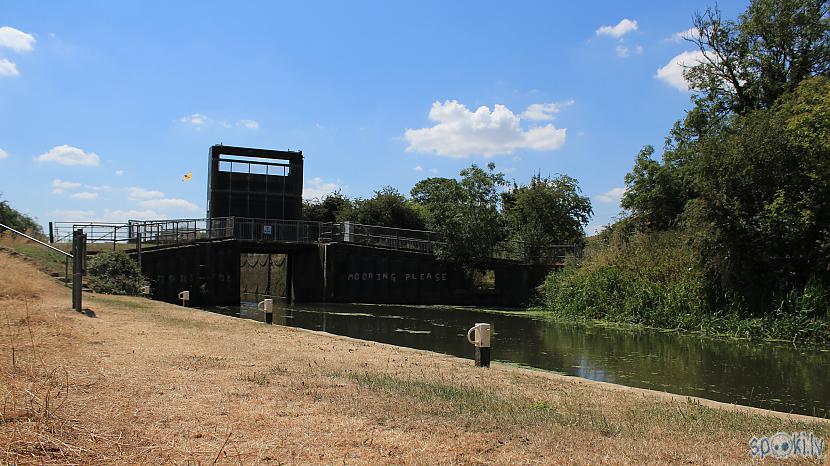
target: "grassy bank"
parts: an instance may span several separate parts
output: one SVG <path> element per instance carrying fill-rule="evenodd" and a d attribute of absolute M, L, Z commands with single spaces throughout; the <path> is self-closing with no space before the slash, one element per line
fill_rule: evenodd
<path fill-rule="evenodd" d="M 830 423 L 813 419 L 721 405 L 495 364 L 489 371 L 473 368 L 470 360 L 223 316 L 138 298 L 88 295 L 84 302 L 98 314 L 94 319 L 69 311 L 69 291 L 22 260 L 0 253 L 0 397 L 0 463 L 164 463 L 168 462 L 219 463 L 451 463 L 652 462 L 733 463 L 748 460 L 747 441 L 754 435 L 803 430 L 830 437 Z"/>
<path fill-rule="evenodd" d="M 708 294 L 704 273 L 693 248 L 681 233 L 670 231 L 634 235 L 624 241 L 606 237 L 590 243 L 580 264 L 570 265 L 562 271 L 552 273 L 541 287 L 541 306 L 554 316 L 575 320 L 596 320 L 715 335 L 772 340 L 783 340 L 807 345 L 826 346 L 830 343 L 830 291 L 814 280 L 804 288 L 780 297 L 777 308 L 760 315 L 749 313 L 735 300 L 725 295 L 714 300 Z"/>

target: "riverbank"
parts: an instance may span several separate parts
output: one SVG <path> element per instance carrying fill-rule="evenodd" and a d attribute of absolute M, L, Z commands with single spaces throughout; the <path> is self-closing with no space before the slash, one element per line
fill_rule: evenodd
<path fill-rule="evenodd" d="M 69 291 L 19 259 L 0 253 L 0 289 L 3 320 L 0 335 L 0 384 L 4 401 L 0 423 L 0 450 L 4 462 L 214 462 L 397 462 L 515 463 L 520 462 L 736 462 L 749 460 L 747 442 L 753 436 L 805 430 L 830 438 L 830 425 L 820 420 L 743 408 L 725 408 L 714 404 L 496 364 L 489 370 L 475 369 L 470 361 L 437 354 L 232 318 L 138 298 L 86 295 L 84 303 L 98 315 L 93 319 L 68 310 Z"/>
<path fill-rule="evenodd" d="M 623 325 L 632 325 L 699 335 L 779 342 L 784 342 L 806 348 L 827 348 L 830 344 L 830 289 L 817 280 L 810 280 L 801 288 L 777 295 L 763 313 L 757 305 L 754 313 L 739 294 L 721 289 L 716 294 L 702 263 L 688 236 L 678 231 L 626 235 L 616 229 L 591 239 L 585 249 L 582 260 L 550 274 L 540 288 L 538 304 L 551 318 L 585 322 L 600 322 Z"/>

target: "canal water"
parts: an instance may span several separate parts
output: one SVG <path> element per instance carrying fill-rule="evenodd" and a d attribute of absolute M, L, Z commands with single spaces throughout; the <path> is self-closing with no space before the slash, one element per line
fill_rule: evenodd
<path fill-rule="evenodd" d="M 340 335 L 471 358 L 474 350 L 465 337 L 467 330 L 476 322 L 492 322 L 494 329 L 492 356 L 495 360 L 601 381 L 781 411 L 830 418 L 830 350 L 801 350 L 785 345 L 696 337 L 645 329 L 637 330 L 558 322 L 521 315 L 496 313 L 473 309 L 436 306 L 404 306 L 340 304 L 299 304 L 284 306 L 275 303 L 272 323 L 322 331 Z M 214 308 L 210 311 L 262 321 L 264 317 L 253 303 L 234 308 Z"/>

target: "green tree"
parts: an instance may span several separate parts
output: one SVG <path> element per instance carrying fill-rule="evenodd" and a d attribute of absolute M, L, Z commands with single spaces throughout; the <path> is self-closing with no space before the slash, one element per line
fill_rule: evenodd
<path fill-rule="evenodd" d="M 502 193 L 503 208 L 510 239 L 524 258 L 532 262 L 544 255 L 547 247 L 556 244 L 571 244 L 580 243 L 584 237 L 584 228 L 593 213 L 589 197 L 582 196 L 576 179 L 563 175 L 553 177 L 543 178 L 539 175 L 534 175 L 529 185 L 523 186 L 514 185 L 510 190 Z"/>
<path fill-rule="evenodd" d="M 428 178 L 417 183 L 411 192 L 412 199 L 425 210 L 429 228 L 439 234 L 446 245 L 438 251 L 440 257 L 460 263 L 474 263 L 489 256 L 496 244 L 504 238 L 504 231 L 500 208 L 500 190 L 505 184 L 504 174 L 495 172 L 495 164 L 489 163 L 486 170 L 474 164 L 460 172 L 461 180 L 443 178 Z"/>
<path fill-rule="evenodd" d="M 830 72 L 830 38 L 828 34 L 830 3 L 826 0 L 754 0 L 737 21 L 724 20 L 716 7 L 695 15 L 693 23 L 699 34 L 689 39 L 698 46 L 703 58 L 702 63 L 687 70 L 686 75 L 692 89 L 697 93 L 696 106 L 710 111 L 712 115 L 735 114 L 742 115 L 756 109 L 771 108 L 779 97 L 794 90 L 802 80 Z"/>
<path fill-rule="evenodd" d="M 307 200 L 303 202 L 303 218 L 308 221 L 331 222 L 341 221 L 343 219 L 348 220 L 351 216 L 354 206 L 354 202 L 338 190 L 320 199 Z"/>
<path fill-rule="evenodd" d="M 0 200 L 0 223 L 4 224 L 19 231 L 42 235 L 42 228 L 34 218 L 20 212 L 9 205 L 7 201 Z"/>
<path fill-rule="evenodd" d="M 138 263 L 122 252 L 112 252 L 108 251 L 98 253 L 88 260 L 87 268 L 90 279 L 90 286 L 95 292 L 111 294 L 120 294 L 135 295 L 140 293 L 142 288 L 148 284 L 147 279 L 142 275 Z"/>
<path fill-rule="evenodd" d="M 667 229 L 674 226 L 677 217 L 683 210 L 686 198 L 682 184 L 677 178 L 678 172 L 667 159 L 661 164 L 653 159 L 654 149 L 651 145 L 644 147 L 637 155 L 633 169 L 625 177 L 626 191 L 621 200 L 621 206 L 632 213 L 631 221 L 636 222 L 638 228 L 646 231 Z"/>
<path fill-rule="evenodd" d="M 426 222 L 419 206 L 407 199 L 393 187 L 387 186 L 375 192 L 373 197 L 365 200 L 357 200 L 350 219 L 362 224 L 399 228 L 422 230 L 426 228 Z"/>

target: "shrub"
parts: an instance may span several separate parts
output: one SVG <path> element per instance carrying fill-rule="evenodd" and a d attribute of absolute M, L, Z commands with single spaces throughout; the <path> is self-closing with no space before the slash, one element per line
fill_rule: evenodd
<path fill-rule="evenodd" d="M 137 263 L 122 252 L 100 252 L 88 260 L 87 269 L 91 289 L 96 292 L 111 294 L 127 294 L 132 295 L 139 294 L 142 288 L 148 284 L 147 279 L 141 275 L 141 271 Z"/>

